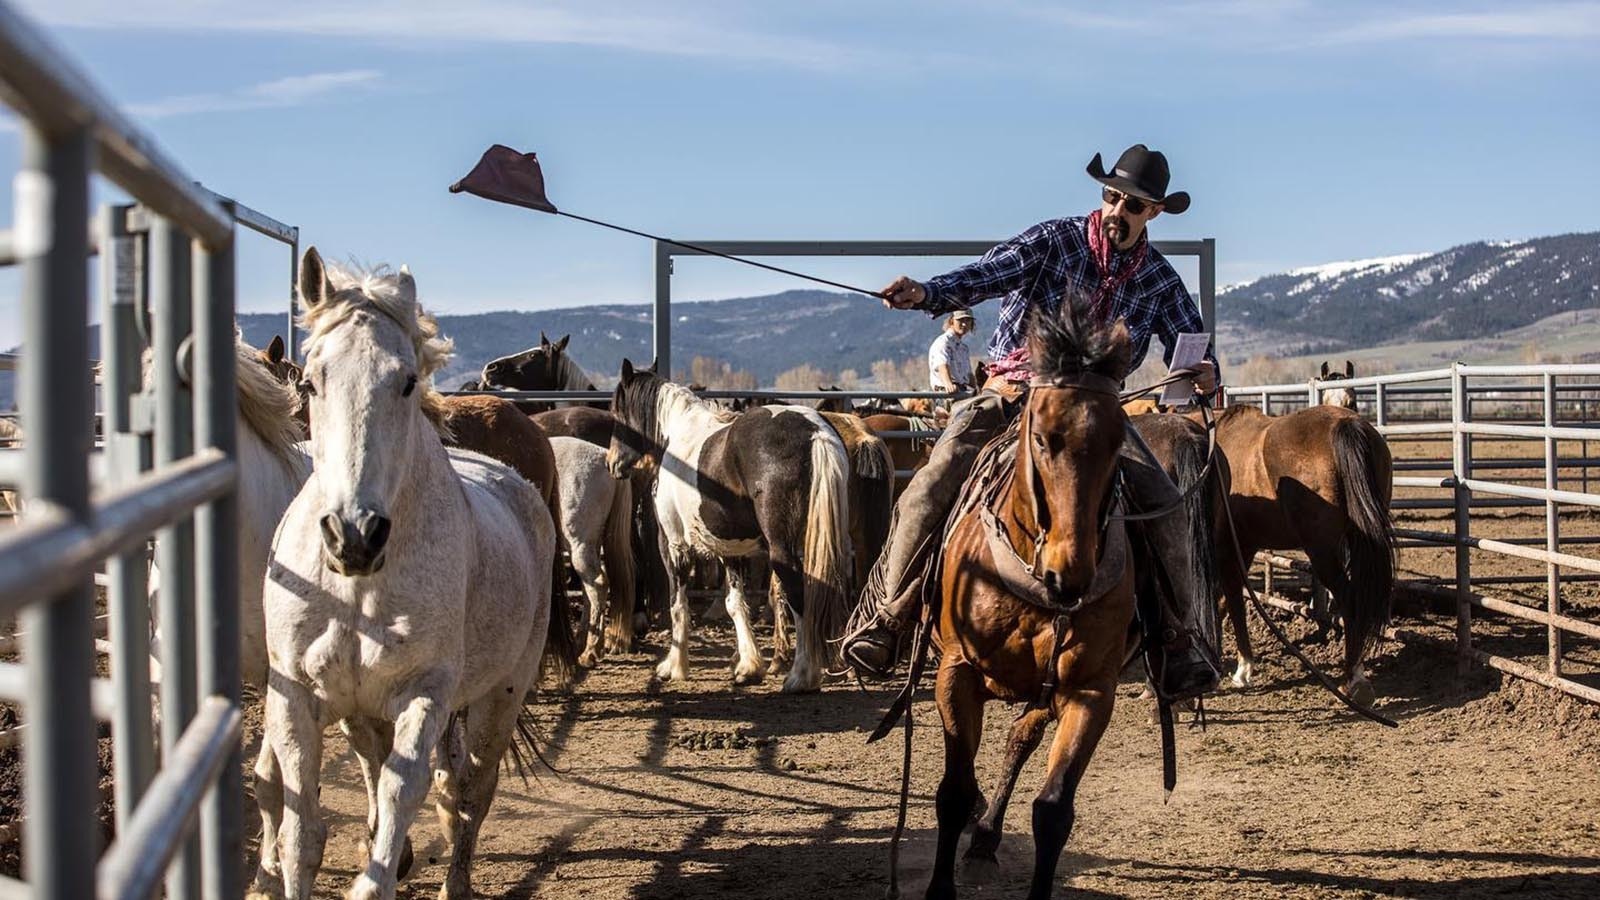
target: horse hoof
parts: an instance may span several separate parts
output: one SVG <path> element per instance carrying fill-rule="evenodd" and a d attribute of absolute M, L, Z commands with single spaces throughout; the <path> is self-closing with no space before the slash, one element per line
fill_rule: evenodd
<path fill-rule="evenodd" d="M 1361 706 L 1370 706 L 1376 701 L 1376 693 L 1370 682 L 1364 680 L 1350 685 L 1347 689 L 1347 693 L 1352 701 Z"/>
<path fill-rule="evenodd" d="M 379 900 L 381 893 L 376 882 L 363 873 L 352 884 L 345 894 L 346 900 Z"/>
<path fill-rule="evenodd" d="M 820 684 L 810 680 L 802 680 L 791 677 L 785 681 L 782 687 L 782 693 L 789 694 L 815 693 L 820 691 Z"/>
<path fill-rule="evenodd" d="M 764 680 L 766 673 L 761 666 L 742 668 L 735 668 L 732 677 L 733 685 L 744 686 L 758 684 Z"/>
<path fill-rule="evenodd" d="M 586 651 L 580 655 L 577 662 L 580 667 L 587 668 L 593 668 L 598 664 L 599 656 L 595 651 Z"/>
<path fill-rule="evenodd" d="M 1001 874 L 1000 865 L 994 855 L 982 856 L 974 856 L 969 852 L 966 856 L 963 864 L 961 880 L 965 883 L 973 885 L 984 885 L 996 882 Z"/>

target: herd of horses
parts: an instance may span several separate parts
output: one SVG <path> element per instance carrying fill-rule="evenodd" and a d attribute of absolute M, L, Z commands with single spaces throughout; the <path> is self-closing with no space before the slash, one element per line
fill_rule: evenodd
<path fill-rule="evenodd" d="M 782 673 L 784 692 L 816 692 L 837 666 L 837 641 L 890 527 L 896 472 L 925 462 L 927 446 L 903 435 L 927 422 L 910 410 L 861 414 L 842 406 L 754 405 L 737 412 L 625 360 L 610 403 L 525 411 L 493 390 L 593 389 L 561 338 L 488 364 L 477 394 L 443 395 L 431 385 L 451 346 L 419 304 L 410 272 L 326 265 L 314 248 L 303 255 L 297 280 L 309 336 L 303 369 L 276 342 L 261 352 L 238 342 L 240 584 L 243 676 L 263 695 L 264 733 L 254 771 L 262 828 L 255 892 L 264 897 L 311 897 L 326 837 L 317 791 L 325 728 L 338 724 L 359 758 L 368 798 L 366 861 L 347 896 L 392 898 L 412 859 L 407 833 L 431 788 L 452 853 L 440 896 L 469 898 L 472 852 L 526 700 L 542 681 L 566 684 L 609 652 L 632 650 L 638 625 L 665 601 L 669 640 L 651 685 L 687 679 L 691 589 L 698 567 L 721 565 L 725 611 L 736 635 L 731 678 L 744 684 Z M 1219 413 L 1213 441 L 1194 415 L 1126 413 L 1117 392 L 1129 362 L 1127 333 L 1068 302 L 1058 315 L 1036 317 L 1031 340 L 1041 367 L 1010 442 L 985 452 L 1016 454 L 1002 477 L 959 505 L 947 529 L 931 627 L 938 656 L 935 697 L 944 723 L 946 770 L 935 800 L 940 836 L 929 897 L 954 897 L 955 845 L 977 809 L 984 810 L 967 856 L 992 862 L 1015 775 L 1054 721 L 1047 780 L 1032 809 L 1036 857 L 1031 897 L 1047 897 L 1072 823 L 1074 790 L 1110 717 L 1118 678 L 1139 647 L 1134 615 L 1138 572 L 1127 536 L 1136 526 L 1116 485 L 1116 458 L 1126 428 L 1137 428 L 1182 487 L 1203 478 L 1184 505 L 1239 646 L 1235 684 L 1249 684 L 1253 663 L 1241 596 L 1247 563 L 1258 549 L 1304 549 L 1342 616 L 1349 683 L 1363 685 L 1362 660 L 1386 622 L 1393 575 L 1388 452 L 1379 434 L 1348 408 L 1326 405 L 1275 418 L 1243 406 Z M 994 699 L 1028 704 L 1012 729 L 1002 782 L 985 803 L 973 777 L 984 703 Z M 1054 596 L 1076 599 L 1070 618 L 1038 607 L 1015 589 L 1018 562 Z M 757 646 L 749 600 L 764 587 L 773 620 L 770 657 Z M 586 601 L 578 611 L 566 601 L 568 577 L 576 577 Z"/>

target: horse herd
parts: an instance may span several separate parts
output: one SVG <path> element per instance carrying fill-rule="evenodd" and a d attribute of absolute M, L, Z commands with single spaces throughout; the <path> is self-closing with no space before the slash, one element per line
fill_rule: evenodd
<path fill-rule="evenodd" d="M 314 248 L 302 257 L 298 279 L 308 337 L 303 370 L 275 343 L 263 352 L 238 342 L 240 592 L 243 677 L 263 694 L 264 732 L 254 774 L 262 827 L 255 891 L 261 896 L 311 897 L 326 838 L 317 792 L 325 727 L 338 724 L 360 760 L 368 799 L 366 861 L 347 896 L 392 898 L 412 859 L 407 833 L 430 789 L 452 852 L 440 896 L 470 898 L 470 860 L 526 699 L 542 679 L 565 682 L 612 650 L 628 650 L 652 600 L 668 600 L 669 642 L 653 681 L 687 679 L 691 588 L 698 564 L 721 563 L 736 645 L 731 677 L 739 684 L 782 673 L 784 692 L 816 692 L 837 664 L 837 640 L 889 529 L 896 468 L 914 468 L 927 450 L 900 436 L 876 437 L 872 417 L 792 405 L 756 406 L 735 413 L 626 360 L 608 409 L 573 406 L 528 414 L 493 394 L 443 396 L 431 386 L 451 347 L 419 304 L 410 272 L 326 265 Z M 1252 660 L 1240 593 L 1246 563 L 1257 549 L 1305 549 L 1344 618 L 1350 682 L 1362 684 L 1361 657 L 1386 620 L 1393 561 L 1388 520 L 1389 454 L 1378 434 L 1350 411 L 1329 405 L 1278 418 L 1242 406 L 1219 415 L 1214 455 L 1204 427 L 1176 414 L 1125 415 L 1110 389 L 1126 375 L 1126 333 L 1099 329 L 1070 304 L 1057 328 L 1037 328 L 1038 356 L 1054 360 L 1053 381 L 1029 392 L 1014 477 L 953 517 L 932 637 L 941 651 L 937 694 L 946 725 L 946 780 L 938 792 L 939 855 L 929 896 L 951 896 L 954 843 L 980 801 L 970 770 L 978 740 L 973 715 L 988 698 L 1031 701 L 1012 738 L 1015 764 L 994 796 L 1002 799 L 1049 721 L 1059 721 L 1046 788 L 1035 805 L 1035 896 L 1046 896 L 1071 822 L 1072 792 L 1110 712 L 1116 678 L 1135 644 L 1130 625 L 1136 572 L 1108 551 L 1111 471 L 1123 428 L 1138 427 L 1177 478 L 1211 478 L 1188 505 L 1238 637 L 1237 684 L 1249 683 Z M 997 588 L 993 548 L 1007 543 L 1070 591 L 1095 594 L 1062 635 L 1051 632 L 1049 616 Z M 488 364 L 481 388 L 592 388 L 559 341 Z M 749 600 L 763 576 L 774 623 L 770 659 L 757 646 Z M 969 856 L 993 858 L 1004 801 L 990 804 Z M 587 600 L 580 615 L 567 604 L 563 547 Z M 904 432 L 912 422 L 897 412 L 879 428 Z"/>

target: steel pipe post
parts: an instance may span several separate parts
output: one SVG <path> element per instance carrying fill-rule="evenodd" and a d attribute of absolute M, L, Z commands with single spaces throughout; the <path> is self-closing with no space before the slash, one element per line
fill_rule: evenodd
<path fill-rule="evenodd" d="M 191 347 L 185 347 L 192 335 L 192 267 L 189 239 L 167 218 L 152 215 L 149 233 L 149 257 L 154 381 L 156 392 L 155 456 L 158 468 L 170 465 L 193 453 L 194 408 L 189 383 L 195 363 Z M 162 671 L 160 736 L 164 759 L 169 758 L 197 709 L 194 604 L 194 521 L 191 515 L 158 533 L 156 561 L 160 574 L 158 600 Z M 175 859 L 167 880 L 167 894 L 174 900 L 193 900 L 200 896 L 199 840 L 189 840 Z"/>
<path fill-rule="evenodd" d="M 114 791 L 118 834 L 123 833 L 156 768 L 149 660 L 149 602 L 147 588 L 147 552 L 142 548 L 107 558 L 108 634 L 112 648 L 109 665 L 117 700 L 113 719 Z M 135 320 L 135 293 L 140 276 L 137 265 L 136 238 L 126 230 L 126 207 L 108 206 L 101 209 L 101 266 L 104 435 L 108 465 L 108 482 L 115 488 L 131 483 L 143 471 L 147 438 L 137 432 L 132 416 L 133 399 L 141 391 L 143 346 Z"/>
<path fill-rule="evenodd" d="M 1457 597 L 1457 645 L 1459 654 L 1458 671 L 1464 675 L 1472 662 L 1471 620 L 1472 614 L 1470 548 L 1465 540 L 1470 536 L 1471 491 L 1465 483 L 1471 479 L 1471 435 L 1460 426 L 1470 421 L 1470 396 L 1467 391 L 1466 379 L 1458 363 L 1452 375 L 1453 471 L 1456 479 L 1454 524 L 1456 533 L 1455 566 Z"/>
<path fill-rule="evenodd" d="M 21 489 L 31 508 L 79 522 L 89 521 L 90 483 L 87 461 L 93 444 L 91 383 L 85 334 L 88 326 L 87 245 L 91 135 L 83 129 L 46 135 L 26 120 L 22 125 L 22 163 L 15 182 L 17 252 L 20 259 L 24 352 L 20 368 L 20 409 L 28 424 Z M 35 897 L 73 900 L 91 895 L 97 847 L 93 828 L 98 797 L 97 759 L 90 690 L 93 667 L 93 584 L 87 572 L 81 580 L 22 611 L 19 624 L 26 633 L 23 656 L 30 669 L 22 713 L 27 726 L 23 746 L 26 855 L 23 867 Z"/>
<path fill-rule="evenodd" d="M 656 371 L 669 381 L 672 377 L 671 354 L 671 277 L 673 272 L 672 249 L 670 245 L 659 241 L 654 244 L 655 254 L 654 260 L 655 294 L 653 312 L 653 348 Z"/>
<path fill-rule="evenodd" d="M 199 694 L 209 699 L 222 698 L 237 710 L 240 702 L 240 637 L 238 517 L 237 487 L 195 510 L 196 546 L 196 617 Z M 193 375 L 197 442 L 237 459 L 234 246 L 211 250 L 195 243 L 193 310 L 195 344 Z M 201 808 L 201 830 L 203 897 L 237 897 L 243 893 L 241 862 L 243 858 L 242 751 L 236 740 Z"/>
<path fill-rule="evenodd" d="M 1547 627 L 1548 658 L 1547 671 L 1552 676 L 1560 677 L 1563 649 L 1563 637 L 1561 629 L 1555 623 L 1555 617 L 1561 616 L 1560 575 L 1559 566 L 1553 562 L 1547 562 L 1547 610 L 1552 618 Z M 1560 517 L 1557 502 L 1552 496 L 1545 500 L 1546 551 L 1553 554 L 1559 552 Z M 1559 490 L 1557 440 L 1548 432 L 1544 438 L 1545 464 L 1545 488 L 1553 492 Z M 1542 377 L 1544 392 L 1543 412 L 1546 429 L 1553 429 L 1557 423 L 1555 376 L 1547 371 Z"/>

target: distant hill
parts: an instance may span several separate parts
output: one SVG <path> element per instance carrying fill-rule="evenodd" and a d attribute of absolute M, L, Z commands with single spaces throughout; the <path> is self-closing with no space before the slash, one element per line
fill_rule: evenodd
<path fill-rule="evenodd" d="M 1333 263 L 1267 276 L 1219 291 L 1218 344 L 1226 364 L 1261 357 L 1311 357 L 1400 345 L 1468 340 L 1503 335 L 1561 315 L 1600 308 L 1600 233 L 1562 235 L 1519 242 L 1477 242 L 1440 252 Z M 852 368 L 866 379 L 874 361 L 922 357 L 939 326 L 924 315 L 887 310 L 866 296 L 797 289 L 767 296 L 675 303 L 672 336 L 675 368 L 685 369 L 695 356 L 713 356 L 770 384 L 779 373 L 807 363 L 829 373 Z M 438 380 L 446 388 L 476 375 L 488 360 L 536 344 L 541 329 L 553 339 L 571 334 L 570 353 L 603 384 L 626 357 L 642 362 L 651 358 L 651 307 L 647 304 L 613 304 L 550 310 L 439 316 L 442 329 L 455 340 L 457 356 Z M 240 318 L 247 340 L 260 346 L 282 330 L 282 314 L 249 314 Z M 977 306 L 978 329 L 971 341 L 976 356 L 993 327 L 997 303 Z M 11 373 L 0 371 L 0 408 L 11 407 Z"/>

